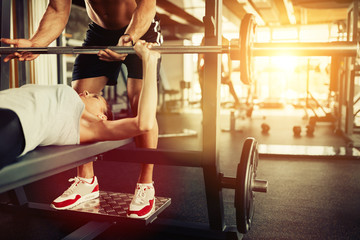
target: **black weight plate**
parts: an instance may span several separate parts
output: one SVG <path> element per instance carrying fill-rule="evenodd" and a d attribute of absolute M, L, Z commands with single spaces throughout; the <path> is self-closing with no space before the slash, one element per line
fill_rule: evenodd
<path fill-rule="evenodd" d="M 246 14 L 243 18 L 241 22 L 239 35 L 240 41 L 239 40 L 240 56 L 240 79 L 244 84 L 248 85 L 252 83 L 252 49 L 254 41 L 255 29 L 255 19 L 254 15 L 250 14 Z"/>
<path fill-rule="evenodd" d="M 255 179 L 255 172 L 257 165 L 258 158 L 257 141 L 253 138 L 247 138 L 244 143 L 240 160 L 240 162 L 238 165 L 236 179 L 235 198 L 236 218 L 237 228 L 240 233 L 246 234 L 250 230 L 254 212 L 254 196 L 253 192 L 251 188 L 251 182 L 254 177 Z"/>
<path fill-rule="evenodd" d="M 258 165 L 259 153 L 258 154 L 257 142 L 256 145 L 253 155 L 254 153 L 253 157 L 254 173 L 255 173 L 254 177 L 255 179 L 256 175 Z"/>

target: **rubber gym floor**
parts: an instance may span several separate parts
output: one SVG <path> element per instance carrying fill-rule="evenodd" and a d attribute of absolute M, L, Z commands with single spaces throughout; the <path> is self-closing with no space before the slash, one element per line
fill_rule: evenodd
<path fill-rule="evenodd" d="M 252 228 L 248 234 L 244 235 L 243 239 L 360 239 L 360 161 L 349 159 L 320 159 L 280 157 L 273 159 L 259 159 L 258 178 L 268 180 L 269 186 L 267 194 L 257 192 L 255 202 L 255 212 Z M 283 110 L 259 110 L 254 110 L 251 118 L 237 118 L 235 132 L 221 131 L 219 138 L 220 168 L 224 175 L 234 177 L 244 139 L 249 136 L 255 137 L 260 144 L 327 146 L 346 146 L 344 139 L 335 135 L 330 124 L 320 123 L 316 125 L 313 137 L 307 137 L 304 132 L 307 120 L 303 118 L 304 111 L 295 111 L 285 115 Z M 166 166 L 155 166 L 154 179 L 157 196 L 172 197 L 172 204 L 159 216 L 173 219 L 201 223 L 207 223 L 207 212 L 202 170 L 197 168 Z M 86 219 L 60 218 L 53 216 L 20 211 L 16 212 L 0 209 L 0 230 L 2 239 L 61 239 L 86 222 Z M 188 111 L 181 113 L 162 113 L 157 116 L 161 133 L 174 133 L 184 129 L 195 130 L 199 135 L 190 137 L 164 138 L 159 139 L 159 148 L 174 149 L 201 150 L 202 117 L 199 111 Z M 99 180 L 101 190 L 132 193 L 138 176 L 139 164 L 98 161 L 95 165 L 95 170 Z M 77 173 L 71 170 L 24 187 L 30 201 L 49 203 L 66 189 L 68 185 L 67 179 Z M 193 237 L 155 232 L 148 228 L 144 229 L 124 228 L 115 225 L 95 239 L 199 239 L 199 237 Z M 233 206 L 234 190 L 223 189 L 226 223 L 235 224 L 235 212 Z M 229 111 L 222 111 L 219 123 L 222 130 L 229 128 Z M 303 131 L 300 137 L 294 137 L 292 129 L 295 124 L 301 126 Z M 271 127 L 268 134 L 261 133 L 261 123 L 266 123 Z M 7 196 L 3 193 L 0 200 L 6 200 Z"/>

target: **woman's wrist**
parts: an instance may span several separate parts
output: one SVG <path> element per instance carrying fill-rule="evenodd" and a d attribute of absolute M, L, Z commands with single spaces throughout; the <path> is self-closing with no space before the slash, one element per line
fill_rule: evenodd
<path fill-rule="evenodd" d="M 157 52 L 149 51 L 151 52 L 147 53 L 146 58 L 145 56 L 144 60 L 149 63 L 155 63 L 153 64 L 157 63 L 158 59 L 160 58 L 160 54 Z"/>

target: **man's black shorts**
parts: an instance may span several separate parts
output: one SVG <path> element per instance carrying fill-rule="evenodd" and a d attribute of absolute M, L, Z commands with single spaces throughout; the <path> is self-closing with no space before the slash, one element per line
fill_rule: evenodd
<path fill-rule="evenodd" d="M 123 62 L 108 62 L 100 60 L 97 55 L 80 54 L 77 57 L 74 64 L 72 79 L 73 81 L 80 79 L 104 76 L 108 78 L 107 85 L 116 85 L 118 76 L 120 71 L 121 64 L 124 63 L 127 68 L 129 78 L 142 79 L 143 72 L 141 59 L 135 54 L 129 54 Z M 90 23 L 86 34 L 86 38 L 84 41 L 83 46 L 113 46 L 117 45 L 119 39 L 124 33 L 127 27 L 127 26 L 119 30 L 108 30 L 101 27 L 94 23 Z M 160 20 L 155 16 L 148 30 L 140 39 L 150 42 L 155 42 L 161 45 L 162 39 L 160 28 Z"/>

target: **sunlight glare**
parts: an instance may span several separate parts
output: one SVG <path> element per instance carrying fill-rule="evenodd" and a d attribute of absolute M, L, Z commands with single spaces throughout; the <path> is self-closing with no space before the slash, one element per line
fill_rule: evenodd
<path fill-rule="evenodd" d="M 298 64 L 298 57 L 292 56 L 274 56 L 272 57 L 271 58 L 272 68 L 277 70 L 280 71 L 293 72 Z"/>

